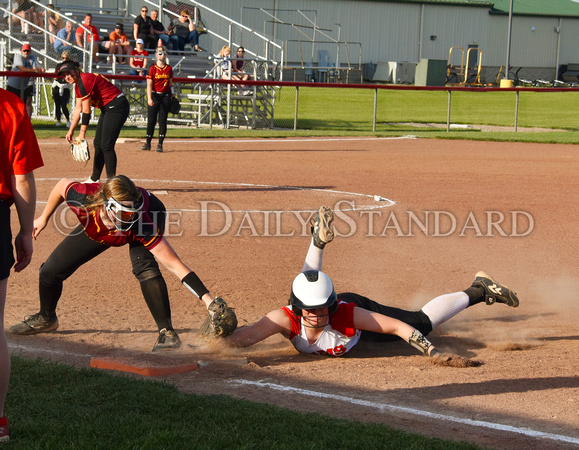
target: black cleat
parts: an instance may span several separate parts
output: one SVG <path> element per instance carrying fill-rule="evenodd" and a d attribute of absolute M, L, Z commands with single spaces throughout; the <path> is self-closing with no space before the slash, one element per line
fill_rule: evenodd
<path fill-rule="evenodd" d="M 158 144 L 156 148 L 156 152 L 163 152 L 163 146 L 162 144 Z"/>
<path fill-rule="evenodd" d="M 173 330 L 168 330 L 164 328 L 159 331 L 159 335 L 154 346 L 152 350 L 153 352 L 162 350 L 171 349 L 178 349 L 181 345 L 181 341 L 177 333 Z"/>
<path fill-rule="evenodd" d="M 146 151 L 150 151 L 151 149 L 151 145 L 149 143 L 145 143 L 141 148 L 141 150 Z"/>
<path fill-rule="evenodd" d="M 503 303 L 516 308 L 519 304 L 519 300 L 516 294 L 503 284 L 497 282 L 489 275 L 482 271 L 479 271 L 476 275 L 472 287 L 482 287 L 485 292 L 485 301 L 487 305 L 491 305 L 496 302 Z"/>

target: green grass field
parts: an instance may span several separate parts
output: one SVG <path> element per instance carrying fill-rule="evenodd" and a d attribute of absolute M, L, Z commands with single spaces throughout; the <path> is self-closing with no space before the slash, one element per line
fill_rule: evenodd
<path fill-rule="evenodd" d="M 11 442 L 0 445 L 1 449 L 192 449 L 427 449 L 477 449 L 474 445 L 433 439 L 404 433 L 382 425 L 345 421 L 314 414 L 302 414 L 262 404 L 232 399 L 224 396 L 198 396 L 182 393 L 170 384 L 108 373 L 95 369 L 78 369 L 56 363 L 13 357 L 11 383 L 5 411 L 11 425 Z"/>
<path fill-rule="evenodd" d="M 426 138 L 579 144 L 579 92 L 521 92 L 519 98 L 518 127 L 537 127 L 555 130 L 544 132 L 523 132 L 501 131 L 485 132 L 467 128 L 446 132 L 446 128 L 426 128 L 419 125 L 430 123 L 446 125 L 447 117 L 448 93 L 444 91 L 414 91 L 378 90 L 376 133 L 373 129 L 374 90 L 361 89 L 328 88 L 308 87 L 299 89 L 298 129 L 294 132 L 295 87 L 285 87 L 277 92 L 275 107 L 275 130 L 214 129 L 180 128 L 169 129 L 168 137 L 173 138 L 202 137 L 255 137 L 330 136 L 398 136 L 410 134 Z M 455 124 L 513 127 L 515 123 L 515 109 L 516 97 L 514 92 L 452 92 L 450 123 Z M 39 138 L 52 137 L 62 137 L 65 133 L 62 128 L 55 128 L 53 122 L 34 121 L 35 130 Z M 123 130 L 121 137 L 143 138 L 145 133 L 143 128 L 127 126 Z M 87 134 L 94 134 L 94 125 Z"/>

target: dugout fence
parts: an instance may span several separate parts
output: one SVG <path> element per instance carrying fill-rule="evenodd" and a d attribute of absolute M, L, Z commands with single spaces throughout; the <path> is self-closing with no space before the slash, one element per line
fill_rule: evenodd
<path fill-rule="evenodd" d="M 576 108 L 579 98 L 579 90 L 575 88 L 534 88 L 524 87 L 510 88 L 442 87 L 387 85 L 336 84 L 266 81 L 235 81 L 207 78 L 175 78 L 175 88 L 183 107 L 180 115 L 169 115 L 169 126 L 196 129 L 204 128 L 229 129 L 262 129 L 371 132 L 443 130 L 447 131 L 465 129 L 478 125 L 510 127 L 516 131 L 521 127 L 529 127 L 575 131 L 579 128 L 579 112 Z M 123 75 L 108 75 L 121 89 L 130 100 L 131 114 L 127 125 L 146 127 L 146 98 L 143 85 L 135 86 L 142 78 Z M 54 74 L 42 74 L 36 78 L 36 92 L 33 103 L 33 119 L 36 126 L 55 127 L 55 122 L 51 90 Z M 0 85 L 5 88 L 6 76 L 23 76 L 18 72 L 0 72 Z M 75 104 L 72 98 L 70 109 Z M 98 117 L 98 109 L 93 116 Z"/>

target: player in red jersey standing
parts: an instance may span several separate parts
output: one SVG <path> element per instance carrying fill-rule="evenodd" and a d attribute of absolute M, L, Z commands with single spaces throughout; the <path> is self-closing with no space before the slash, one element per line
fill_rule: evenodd
<path fill-rule="evenodd" d="M 116 176 L 117 156 L 115 150 L 115 145 L 121 130 L 128 117 L 130 109 L 129 102 L 121 91 L 113 84 L 100 74 L 81 73 L 78 63 L 69 60 L 61 63 L 57 66 L 56 71 L 59 75 L 64 75 L 65 82 L 75 86 L 76 100 L 76 106 L 71 118 L 71 124 L 65 139 L 70 143 L 74 141 L 73 137 L 76 128 L 80 121 L 80 129 L 77 139 L 81 140 L 85 139 L 86 133 L 91 117 L 91 106 L 97 107 L 101 109 L 93 143 L 95 151 L 93 162 L 93 172 L 87 182 L 96 182 L 100 179 L 103 168 L 106 164 L 107 179 Z"/>
<path fill-rule="evenodd" d="M 183 285 L 209 306 L 214 299 L 197 275 L 183 263 L 164 235 L 166 219 L 166 208 L 158 198 L 144 189 L 136 186 L 127 176 L 119 175 L 108 179 L 105 183 L 80 183 L 64 178 L 57 183 L 50 194 L 44 211 L 34 222 L 33 238 L 38 237 L 60 204 L 64 202 L 77 217 L 80 223 L 56 248 L 40 268 L 39 279 L 40 310 L 9 329 L 12 334 L 27 335 L 55 331 L 59 326 L 56 308 L 62 293 L 64 282 L 81 266 L 112 247 L 128 246 L 133 272 L 139 282 L 144 299 L 159 329 L 159 334 L 152 351 L 178 348 L 182 342 L 173 327 L 167 286 L 159 267 L 158 260 L 171 272 L 180 279 Z M 121 277 L 115 280 L 107 280 L 102 286 L 111 287 L 110 294 L 114 296 L 115 283 L 122 283 Z M 87 304 L 94 304 L 93 299 L 87 299 Z"/>
<path fill-rule="evenodd" d="M 151 150 L 151 144 L 158 116 L 159 122 L 159 141 L 155 151 L 159 152 L 163 152 L 163 143 L 167 129 L 167 119 L 173 94 L 173 72 L 171 66 L 166 63 L 167 50 L 163 45 L 156 49 L 155 53 L 157 60 L 155 64 L 150 68 L 147 77 L 148 122 L 147 123 L 147 133 L 146 142 L 141 149 L 146 151 Z"/>
<path fill-rule="evenodd" d="M 9 441 L 8 421 L 4 415 L 4 406 L 7 394 L 10 374 L 10 355 L 4 331 L 4 309 L 6 300 L 8 281 L 12 266 L 16 273 L 24 270 L 31 261 L 33 250 L 32 240 L 33 224 L 36 202 L 36 191 L 34 170 L 44 165 L 37 140 L 23 101 L 13 93 L 0 89 L 0 443 Z M 12 237 L 10 208 L 15 203 L 20 229 L 13 242 Z M 16 260 L 14 256 L 14 248 L 16 252 Z"/>

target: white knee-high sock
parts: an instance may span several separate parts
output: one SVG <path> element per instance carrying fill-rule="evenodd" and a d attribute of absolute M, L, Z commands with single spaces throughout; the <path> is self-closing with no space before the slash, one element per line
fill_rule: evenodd
<path fill-rule="evenodd" d="M 433 329 L 442 323 L 453 317 L 465 309 L 469 306 L 469 298 L 467 294 L 463 292 L 455 292 L 457 293 L 446 294 L 436 297 L 425 305 L 422 310 L 429 318 L 432 324 Z"/>
<path fill-rule="evenodd" d="M 315 246 L 312 238 L 306 257 L 302 270 L 302 272 L 309 270 L 315 270 L 322 271 L 323 250 Z"/>

